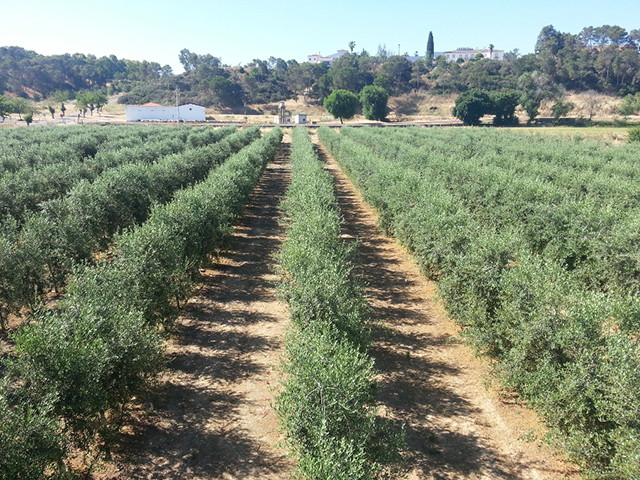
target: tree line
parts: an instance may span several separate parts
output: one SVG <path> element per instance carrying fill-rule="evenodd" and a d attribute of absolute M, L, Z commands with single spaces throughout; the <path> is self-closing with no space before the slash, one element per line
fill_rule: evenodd
<path fill-rule="evenodd" d="M 354 41 L 349 43 L 349 51 L 329 65 L 271 57 L 266 60 L 256 59 L 243 66 L 233 67 L 223 64 L 221 59 L 210 54 L 198 54 L 187 49 L 180 50 L 179 59 L 186 72 L 174 75 L 170 67 L 154 63 L 78 54 L 46 56 L 17 47 L 0 47 L 0 92 L 19 97 L 47 98 L 57 91 L 73 92 L 98 90 L 106 94 L 121 93 L 120 101 L 127 104 L 148 102 L 174 103 L 177 88 L 181 101 L 246 110 L 246 104 L 263 104 L 303 96 L 310 101 L 323 102 L 335 89 L 358 93 L 369 84 L 383 88 L 391 95 L 398 95 L 412 91 L 428 91 L 439 94 L 461 93 L 474 88 L 497 91 L 520 88 L 525 74 L 548 83 L 554 89 L 581 91 L 589 90 L 623 96 L 640 92 L 640 30 L 627 31 L 619 26 L 586 27 L 579 34 L 563 33 L 549 25 L 541 29 L 532 54 L 522 55 L 516 50 L 506 53 L 501 61 L 478 56 L 466 61 L 449 62 L 442 56 L 432 58 L 434 47 L 433 33 L 429 32 L 426 55 L 413 62 L 406 55 L 391 55 L 383 45 L 375 55 L 363 50 L 357 54 Z"/>

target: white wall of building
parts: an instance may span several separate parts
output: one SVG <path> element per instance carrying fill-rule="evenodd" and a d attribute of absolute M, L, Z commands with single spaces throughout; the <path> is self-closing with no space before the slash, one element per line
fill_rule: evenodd
<path fill-rule="evenodd" d="M 177 121 L 177 112 L 176 107 L 156 106 L 126 106 L 126 121 L 133 121 L 156 120 L 163 121 Z"/>
<path fill-rule="evenodd" d="M 186 104 L 178 107 L 160 106 L 126 106 L 126 122 L 141 121 L 176 121 L 179 119 L 183 121 L 205 121 L 205 108 L 201 106 L 192 104 Z"/>
<path fill-rule="evenodd" d="M 178 107 L 179 109 L 180 119 L 184 121 L 205 121 L 205 108 L 201 106 L 193 104 L 186 104 Z"/>

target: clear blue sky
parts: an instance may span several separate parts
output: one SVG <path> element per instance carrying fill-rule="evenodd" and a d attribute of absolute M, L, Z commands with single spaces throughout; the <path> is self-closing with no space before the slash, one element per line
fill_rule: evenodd
<path fill-rule="evenodd" d="M 578 33 L 585 26 L 618 25 L 628 30 L 640 28 L 639 0 L 443 0 L 266 0 L 23 0 L 0 0 L 0 46 L 16 45 L 42 54 L 91 53 L 98 56 L 114 54 L 119 58 L 153 61 L 171 65 L 176 73 L 183 72 L 177 57 L 183 47 L 200 54 L 210 53 L 230 65 L 245 64 L 256 58 L 267 59 L 271 56 L 302 61 L 311 53 L 331 54 L 355 40 L 358 53 L 363 49 L 374 55 L 383 44 L 390 52 L 415 53 L 424 54 L 428 32 L 433 31 L 436 52 L 460 47 L 485 48 L 490 44 L 506 52 L 517 48 L 522 53 L 532 53 L 540 28 L 550 24 L 561 32 Z"/>

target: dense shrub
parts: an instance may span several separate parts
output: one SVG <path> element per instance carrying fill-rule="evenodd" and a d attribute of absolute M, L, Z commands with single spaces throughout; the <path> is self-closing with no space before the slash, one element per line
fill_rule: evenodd
<path fill-rule="evenodd" d="M 492 106 L 491 101 L 486 92 L 478 89 L 472 89 L 460 94 L 457 98 L 453 109 L 452 114 L 459 119 L 466 125 L 479 125 L 481 117 L 491 112 Z"/>
<path fill-rule="evenodd" d="M 328 113 L 339 119 L 343 124 L 343 119 L 347 119 L 351 118 L 356 114 L 359 103 L 358 98 L 355 94 L 345 90 L 334 90 L 324 101 L 324 107 Z"/>
<path fill-rule="evenodd" d="M 0 419 L 2 419 L 2 428 L 0 428 L 0 480 L 42 480 L 45 471 L 56 471 L 65 453 L 63 438 L 60 432 L 61 425 L 56 418 L 51 415 L 51 396 L 47 396 L 38 400 L 37 405 L 30 405 L 19 398 L 14 398 L 13 388 L 3 382 L 0 386 Z"/>
<path fill-rule="evenodd" d="M 362 112 L 366 119 L 385 121 L 389 111 L 387 104 L 389 96 L 388 92 L 383 88 L 372 85 L 368 85 L 361 90 L 360 95 L 360 102 L 362 106 Z"/>
<path fill-rule="evenodd" d="M 22 218 L 26 212 L 38 210 L 40 204 L 47 200 L 61 196 L 82 180 L 92 181 L 105 171 L 126 163 L 151 163 L 164 156 L 184 151 L 187 147 L 182 130 L 164 127 L 154 127 L 149 131 L 140 128 L 126 129 L 128 136 L 122 130 L 110 131 L 110 135 L 98 144 L 96 153 L 89 157 L 81 156 L 79 151 L 76 156 L 71 156 L 62 162 L 26 167 L 14 172 L 6 172 L 0 180 L 0 217 L 8 214 L 18 219 Z M 216 130 L 208 128 L 194 131 L 188 138 L 188 144 L 193 144 L 192 138 L 207 139 L 209 143 L 214 143 L 235 130 L 232 126 Z M 40 148 L 47 153 L 54 149 L 55 145 L 43 143 Z"/>

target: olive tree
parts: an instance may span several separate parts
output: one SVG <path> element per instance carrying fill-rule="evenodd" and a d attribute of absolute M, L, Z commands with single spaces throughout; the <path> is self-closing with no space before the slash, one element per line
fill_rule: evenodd
<path fill-rule="evenodd" d="M 359 104 L 358 97 L 354 94 L 345 90 L 334 90 L 324 101 L 324 108 L 335 118 L 339 118 L 342 124 L 344 118 L 348 119 L 353 117 L 356 113 Z"/>
<path fill-rule="evenodd" d="M 388 92 L 384 88 L 373 85 L 368 85 L 361 90 L 360 95 L 360 101 L 362 105 L 362 110 L 365 117 L 370 120 L 378 120 L 383 121 L 385 120 L 389 110 L 387 104 L 389 96 Z"/>
<path fill-rule="evenodd" d="M 478 89 L 472 89 L 460 94 L 456 100 L 455 105 L 452 111 L 453 115 L 462 121 L 466 125 L 479 125 L 481 117 L 491 112 L 492 104 L 490 97 L 485 91 Z"/>

